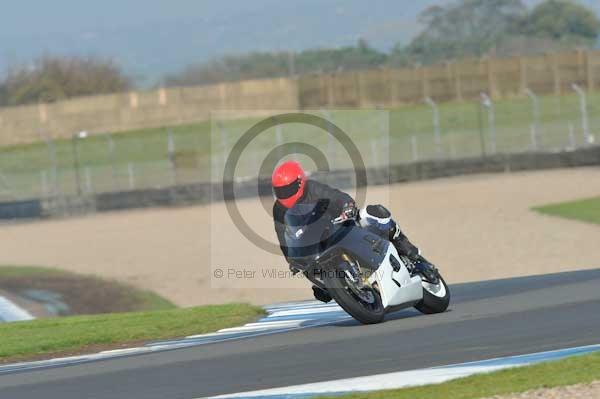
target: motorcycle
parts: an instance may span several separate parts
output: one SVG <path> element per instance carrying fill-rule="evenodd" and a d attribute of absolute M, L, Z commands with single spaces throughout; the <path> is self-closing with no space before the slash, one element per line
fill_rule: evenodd
<path fill-rule="evenodd" d="M 414 307 L 422 313 L 429 314 L 444 312 L 449 307 L 450 297 L 450 290 L 436 267 L 426 262 L 413 262 L 407 257 L 400 255 L 392 243 L 376 231 L 356 219 L 346 219 L 342 217 L 331 219 L 327 216 L 327 202 L 320 202 L 314 205 L 298 204 L 286 212 L 285 221 L 286 227 L 285 234 L 288 256 L 294 268 L 300 271 L 317 287 L 329 295 L 343 309 L 355 319 L 364 324 L 373 324 L 382 322 L 387 313 L 410 307 Z"/>

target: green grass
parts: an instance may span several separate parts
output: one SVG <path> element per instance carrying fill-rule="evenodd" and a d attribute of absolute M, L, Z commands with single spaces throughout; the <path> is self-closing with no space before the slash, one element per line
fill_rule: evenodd
<path fill-rule="evenodd" d="M 174 309 L 175 305 L 167 299 L 151 291 L 146 290 L 142 290 L 136 289 L 135 294 L 134 294 L 139 305 L 138 305 L 140 309 L 151 310 L 165 310 Z"/>
<path fill-rule="evenodd" d="M 176 182 L 185 183 L 211 180 L 211 169 L 221 169 L 226 155 L 243 132 L 260 119 L 256 118 L 224 122 L 225 131 L 212 130 L 210 122 L 176 126 L 151 128 L 113 134 L 114 151 L 111 155 L 106 134 L 93 134 L 85 139 L 77 140 L 80 168 L 80 181 L 84 192 L 101 192 L 135 188 L 164 187 Z M 378 162 L 387 162 L 386 157 L 371 157 L 387 149 L 393 162 L 412 162 L 414 157 L 413 149 L 417 148 L 419 160 L 438 157 L 433 135 L 432 111 L 428 106 L 420 104 L 390 110 L 390 131 L 389 144 L 378 142 L 371 144 L 371 137 L 381 137 L 381 121 L 368 115 L 368 111 L 344 112 L 330 112 L 334 122 L 347 132 L 359 147 L 368 166 Z M 48 148 L 45 143 L 40 143 L 0 148 L 0 198 L 22 198 L 47 195 L 57 186 L 61 193 L 72 194 L 76 191 L 73 143 L 71 139 L 55 140 L 57 166 L 56 185 Z M 489 152 L 490 148 L 487 113 L 481 112 L 476 102 L 443 102 L 439 107 L 442 141 L 441 150 L 444 157 L 472 157 L 481 155 L 480 130 L 484 133 L 484 149 Z M 583 141 L 578 97 L 574 95 L 540 97 L 540 122 L 538 128 L 538 147 L 548 150 L 557 150 L 570 146 L 569 125 L 573 127 L 575 145 L 581 145 Z M 533 122 L 531 101 L 524 96 L 495 101 L 497 150 L 504 152 L 526 151 L 531 148 L 530 126 Z M 239 170 L 254 175 L 267 152 L 274 147 L 276 133 L 273 129 L 261 136 L 248 150 Z M 328 146 L 327 139 L 323 132 L 299 125 L 288 125 L 283 128 L 284 140 L 310 143 L 325 152 Z M 167 130 L 172 131 L 176 151 L 196 155 L 195 167 L 181 168 L 175 177 L 170 168 L 167 147 Z M 588 95 L 588 111 L 592 132 L 600 127 L 600 93 L 595 92 Z M 338 154 L 332 161 L 339 166 L 348 166 L 348 161 Z M 132 186 L 129 177 L 130 169 L 135 176 Z"/>
<path fill-rule="evenodd" d="M 600 196 L 598 197 L 568 202 L 548 205 L 534 208 L 534 210 L 544 214 L 592 223 L 600 224 Z"/>
<path fill-rule="evenodd" d="M 441 384 L 395 390 L 356 394 L 345 396 L 336 396 L 330 398 L 358 399 L 475 399 L 523 392 L 536 389 L 558 387 L 592 382 L 600 379 L 600 353 L 584 356 L 579 356 L 559 361 L 546 363 L 527 367 L 510 369 L 489 374 L 479 375 L 455 380 Z"/>
<path fill-rule="evenodd" d="M 245 304 L 235 304 L 208 306 L 177 310 L 172 303 L 158 295 L 151 292 L 137 289 L 125 284 L 92 276 L 81 275 L 56 269 L 30 266 L 1 266 L 0 271 L 0 289 L 15 293 L 29 288 L 49 290 L 61 294 L 64 301 L 82 312 L 119 311 L 124 313 L 115 313 L 60 317 L 23 322 L 0 324 L 0 362 L 68 352 L 78 352 L 90 347 L 107 347 L 148 340 L 164 339 L 211 332 L 224 328 L 240 325 L 257 318 L 265 312 L 260 308 Z M 134 308 L 140 312 L 123 312 L 123 310 Z"/>
<path fill-rule="evenodd" d="M 115 346 L 147 340 L 153 340 L 180 337 L 188 335 L 213 332 L 223 328 L 237 326 L 256 319 L 265 312 L 260 308 L 244 304 L 229 304 L 149 312 L 128 313 L 43 319 L 32 321 L 0 324 L 0 361 L 6 361 L 29 358 L 56 353 L 77 352 L 91 346 Z"/>

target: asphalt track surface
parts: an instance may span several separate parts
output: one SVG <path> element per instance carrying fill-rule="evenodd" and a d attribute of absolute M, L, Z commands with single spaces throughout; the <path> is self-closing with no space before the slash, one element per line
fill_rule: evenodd
<path fill-rule="evenodd" d="M 600 269 L 594 270 L 465 284 L 451 286 L 453 298 L 450 310 L 445 314 L 426 316 L 410 310 L 389 315 L 385 323 L 369 326 L 362 326 L 353 321 L 277 334 L 69 366 L 0 375 L 0 398 L 12 399 L 39 398 L 51 399 L 110 398 L 175 398 L 190 399 L 222 394 L 247 391 L 436 366 L 600 343 Z"/>

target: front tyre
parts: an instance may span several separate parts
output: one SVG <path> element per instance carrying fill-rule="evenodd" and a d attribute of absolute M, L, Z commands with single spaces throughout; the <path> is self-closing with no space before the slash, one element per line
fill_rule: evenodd
<path fill-rule="evenodd" d="M 385 316 L 385 312 L 380 295 L 377 291 L 370 287 L 358 288 L 352 281 L 343 271 L 337 269 L 333 272 L 327 272 L 323 279 L 330 295 L 338 304 L 343 309 L 355 319 L 363 324 L 374 324 L 382 322 Z"/>
<path fill-rule="evenodd" d="M 433 314 L 445 312 L 449 306 L 450 300 L 450 291 L 442 276 L 438 274 L 438 284 L 433 284 L 422 278 L 423 292 L 423 298 L 415 307 L 416 309 L 425 314 Z"/>

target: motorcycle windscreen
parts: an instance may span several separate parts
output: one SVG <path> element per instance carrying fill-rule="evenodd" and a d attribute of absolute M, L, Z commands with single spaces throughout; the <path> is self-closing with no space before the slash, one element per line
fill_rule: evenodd
<path fill-rule="evenodd" d="M 388 249 L 389 241 L 374 233 L 366 229 L 353 225 L 338 229 L 335 234 L 331 237 L 328 244 L 333 248 L 334 247 L 341 249 L 356 259 L 360 261 L 361 266 L 376 270 L 383 261 Z"/>
<path fill-rule="evenodd" d="M 297 204 L 293 207 L 287 210 L 284 220 L 285 224 L 285 240 L 288 258 L 291 258 L 302 263 L 309 262 L 315 259 L 319 254 L 323 246 L 323 237 L 331 222 L 321 202 L 316 204 Z"/>

